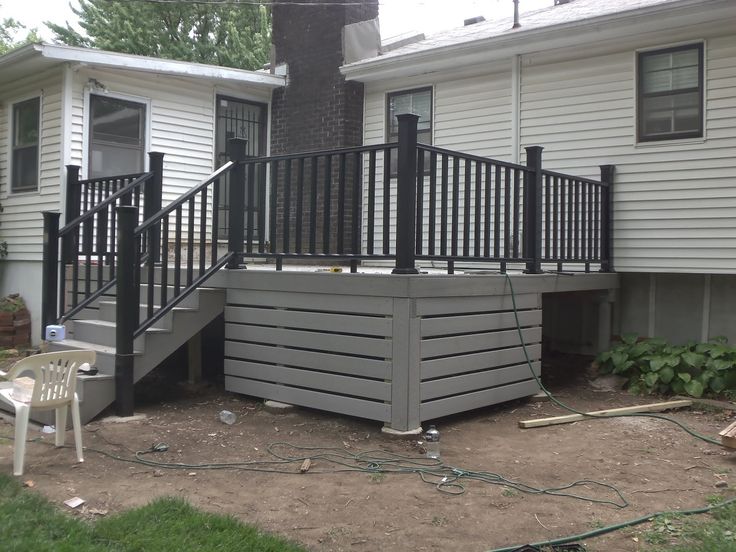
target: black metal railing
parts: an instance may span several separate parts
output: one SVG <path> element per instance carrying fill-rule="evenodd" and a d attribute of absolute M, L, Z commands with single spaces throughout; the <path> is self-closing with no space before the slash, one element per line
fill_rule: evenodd
<path fill-rule="evenodd" d="M 65 321 L 85 308 L 114 285 L 117 265 L 116 245 L 117 225 L 117 206 L 133 205 L 141 214 L 141 222 L 144 214 L 160 210 L 163 161 L 163 154 L 152 152 L 149 156 L 151 170 L 136 177 L 120 177 L 83 181 L 84 185 L 69 186 L 69 182 L 80 184 L 74 177 L 79 174 L 75 166 L 68 167 L 67 180 L 67 207 L 73 204 L 70 215 L 76 214 L 80 203 L 77 199 L 79 190 L 84 190 L 82 205 L 86 210 L 71 219 L 67 213 L 67 223 L 59 230 L 60 213 L 44 212 L 44 234 L 42 318 L 43 327 Z M 61 240 L 61 255 L 59 256 L 59 240 Z"/>
<path fill-rule="evenodd" d="M 540 273 L 544 263 L 559 271 L 575 263 L 588 271 L 596 264 L 603 270 L 611 269 L 610 228 L 610 196 L 613 167 L 601 167 L 601 182 L 542 169 L 542 147 L 526 147 L 526 165 L 522 165 L 416 143 L 416 117 L 412 115 L 399 116 L 399 142 L 326 151 L 246 159 L 240 185 L 233 191 L 238 205 L 246 205 L 243 225 L 233 224 L 230 236 L 235 265 L 244 257 L 274 257 L 279 270 L 285 258 L 325 258 L 350 261 L 353 272 L 359 260 L 395 259 L 395 273 L 416 273 L 416 260 L 447 262 L 448 272 L 453 272 L 455 262 L 496 263 L 503 272 L 509 263 L 522 264 L 528 273 Z"/>

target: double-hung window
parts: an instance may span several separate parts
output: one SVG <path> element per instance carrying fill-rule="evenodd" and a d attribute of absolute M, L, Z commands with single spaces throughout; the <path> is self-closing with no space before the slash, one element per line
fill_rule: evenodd
<path fill-rule="evenodd" d="M 432 144 L 432 87 L 388 93 L 387 98 L 387 139 L 392 142 L 398 140 L 398 122 L 397 115 L 408 113 L 419 115 L 417 138 L 418 143 L 427 144 Z M 397 172 L 397 159 L 396 152 L 392 152 L 391 163 L 391 175 L 395 176 Z M 425 167 L 429 165 L 425 161 Z"/>
<path fill-rule="evenodd" d="M 639 52 L 638 57 L 638 141 L 648 141 L 703 137 L 703 44 L 699 43 L 653 51 Z"/>
<path fill-rule="evenodd" d="M 39 170 L 40 104 L 40 98 L 38 97 L 17 103 L 12 106 L 11 181 L 11 191 L 15 192 L 34 191 L 38 189 Z"/>

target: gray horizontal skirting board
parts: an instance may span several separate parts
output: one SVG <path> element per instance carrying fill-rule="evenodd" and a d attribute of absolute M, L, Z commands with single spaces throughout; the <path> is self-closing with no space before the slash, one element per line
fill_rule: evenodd
<path fill-rule="evenodd" d="M 517 324 L 514 312 L 503 312 L 499 313 L 491 313 L 453 316 L 437 318 L 421 319 L 421 337 L 433 337 L 437 336 L 488 331 L 511 328 L 516 328 Z M 542 309 L 518 312 L 519 324 L 523 326 L 537 326 L 542 324 Z"/>
<path fill-rule="evenodd" d="M 286 288 L 280 291 L 260 291 L 237 289 L 227 289 L 227 304 L 232 305 L 257 306 L 320 311 L 329 311 L 343 313 L 353 313 L 367 315 L 377 315 L 390 316 L 393 311 L 393 297 L 374 297 L 355 295 L 331 295 L 327 292 L 323 293 L 314 293 L 292 292 L 293 288 Z"/>
<path fill-rule="evenodd" d="M 225 376 L 225 390 L 243 394 L 326 411 L 386 422 L 391 420 L 391 404 L 375 402 L 314 391 L 234 377 Z"/>
<path fill-rule="evenodd" d="M 447 356 L 516 346 L 520 345 L 517 329 L 468 335 L 426 339 L 421 340 L 421 358 L 426 359 L 443 356 Z M 525 344 L 531 344 L 541 342 L 542 332 L 541 326 L 521 330 Z"/>
<path fill-rule="evenodd" d="M 375 357 L 381 359 L 390 358 L 392 353 L 392 341 L 387 339 L 339 335 L 316 332 L 263 327 L 240 324 L 225 323 L 225 340 L 235 340 L 286 346 L 287 347 L 302 348 L 326 352 L 334 352 Z"/>
<path fill-rule="evenodd" d="M 495 387 L 528 379 L 532 376 L 528 364 L 524 363 L 515 365 L 451 377 L 439 379 L 421 383 L 421 400 L 425 401 Z M 541 362 L 533 362 L 534 373 L 539 376 L 541 369 Z"/>
<path fill-rule="evenodd" d="M 478 296 L 444 297 L 440 296 L 417 299 L 416 309 L 417 315 L 423 317 L 430 316 L 501 311 L 505 310 L 509 311 L 513 309 L 513 303 L 511 295 L 490 295 L 488 296 Z M 518 310 L 529 309 L 541 309 L 541 295 L 533 294 L 516 294 L 516 305 Z M 458 286 L 461 281 L 457 281 Z"/>
<path fill-rule="evenodd" d="M 384 337 L 390 337 L 392 329 L 392 319 L 387 317 L 364 316 L 353 314 L 346 314 L 296 311 L 289 309 L 278 309 L 247 307 L 230 305 L 225 308 L 225 321 L 230 322 L 256 324 L 266 326 L 275 326 L 296 329 L 318 330 Z"/>
<path fill-rule="evenodd" d="M 539 387 L 535 380 L 530 380 L 452 397 L 444 398 L 423 403 L 420 408 L 420 414 L 421 420 L 428 420 L 497 404 L 519 398 L 533 395 L 539 391 Z"/>
<path fill-rule="evenodd" d="M 257 380 L 269 383 L 278 383 L 292 386 L 342 394 L 373 400 L 389 401 L 391 397 L 391 384 L 378 381 L 295 368 L 262 364 L 241 360 L 225 359 L 225 375 Z"/>
<path fill-rule="evenodd" d="M 225 341 L 225 357 L 292 366 L 338 373 L 344 375 L 361 376 L 379 379 L 391 379 L 391 361 L 348 356 L 327 352 L 309 351 L 298 349 L 232 341 Z"/>
<path fill-rule="evenodd" d="M 421 366 L 421 378 L 424 380 L 475 371 L 524 362 L 526 358 L 522 347 L 518 347 L 481 352 L 422 361 Z M 541 343 L 527 344 L 527 350 L 532 361 L 539 360 L 541 356 Z"/>

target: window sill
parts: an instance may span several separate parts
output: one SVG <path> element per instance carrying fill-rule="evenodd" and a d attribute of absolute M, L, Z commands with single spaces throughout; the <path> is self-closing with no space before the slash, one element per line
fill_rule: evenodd
<path fill-rule="evenodd" d="M 691 138 L 671 139 L 636 142 L 634 145 L 635 148 L 652 148 L 674 146 L 703 144 L 708 140 L 704 137 L 699 137 L 697 138 Z"/>

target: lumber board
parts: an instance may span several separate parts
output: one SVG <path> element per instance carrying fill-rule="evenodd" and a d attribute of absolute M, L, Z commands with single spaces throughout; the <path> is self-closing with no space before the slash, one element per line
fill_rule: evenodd
<path fill-rule="evenodd" d="M 613 416 L 621 414 L 629 414 L 655 412 L 692 406 L 693 400 L 679 400 L 633 406 L 597 411 L 587 412 L 585 415 L 581 414 L 574 414 L 538 419 L 519 421 L 519 427 L 526 429 L 527 428 L 542 427 L 553 425 L 563 424 L 583 420 L 591 416 Z"/>
<path fill-rule="evenodd" d="M 723 446 L 732 449 L 736 449 L 736 422 L 734 422 L 718 434 L 721 436 L 721 442 Z"/>

